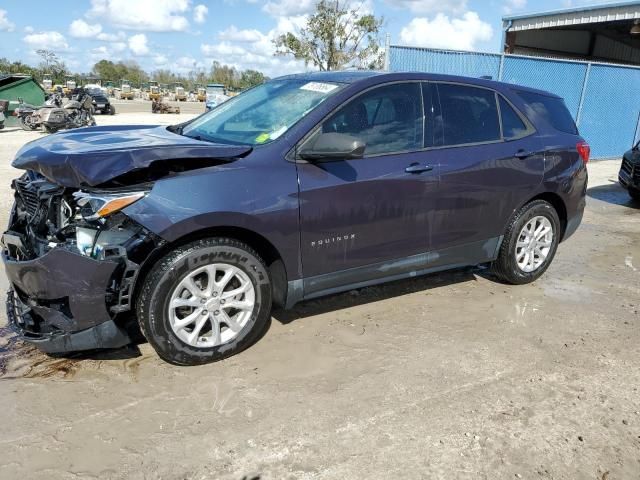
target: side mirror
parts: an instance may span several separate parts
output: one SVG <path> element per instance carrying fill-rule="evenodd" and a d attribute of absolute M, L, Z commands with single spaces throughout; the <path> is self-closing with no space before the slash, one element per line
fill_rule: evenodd
<path fill-rule="evenodd" d="M 352 159 L 358 159 L 363 157 L 367 145 L 361 140 L 356 137 L 339 133 L 321 133 L 304 146 L 298 154 L 301 159 L 312 161 L 326 161 Z"/>

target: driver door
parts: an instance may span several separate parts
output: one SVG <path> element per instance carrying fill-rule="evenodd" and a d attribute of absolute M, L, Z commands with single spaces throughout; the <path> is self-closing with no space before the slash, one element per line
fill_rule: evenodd
<path fill-rule="evenodd" d="M 366 143 L 364 158 L 352 159 L 343 158 L 297 163 L 300 190 L 301 246 L 305 296 L 346 285 L 370 282 L 414 269 L 426 262 L 430 243 L 431 205 L 437 186 L 437 165 L 427 165 L 423 149 L 424 115 L 420 82 L 405 82 L 376 87 L 356 97 L 321 124 L 311 136 L 309 141 L 324 133 L 342 133 Z"/>

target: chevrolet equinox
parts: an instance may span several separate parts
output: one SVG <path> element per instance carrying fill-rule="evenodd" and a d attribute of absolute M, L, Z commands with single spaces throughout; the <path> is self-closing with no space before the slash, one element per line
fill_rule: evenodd
<path fill-rule="evenodd" d="M 26 172 L 12 183 L 16 199 L 2 243 L 2 256 L 11 288 L 7 300 L 8 320 L 23 339 L 50 353 L 119 347 L 131 342 L 130 324 L 134 321 L 163 360 L 180 365 L 200 364 L 228 357 L 253 344 L 267 325 L 272 305 L 288 308 L 300 301 L 378 283 L 460 267 L 487 264 L 501 281 L 521 285 L 538 279 L 550 265 L 560 242 L 572 235 L 580 224 L 585 204 L 589 151 L 562 99 L 544 91 L 481 79 L 414 73 L 322 72 L 280 77 L 253 88 L 192 120 L 176 126 L 121 126 L 85 128 L 47 136 L 27 144 L 18 152 L 12 165 Z"/>

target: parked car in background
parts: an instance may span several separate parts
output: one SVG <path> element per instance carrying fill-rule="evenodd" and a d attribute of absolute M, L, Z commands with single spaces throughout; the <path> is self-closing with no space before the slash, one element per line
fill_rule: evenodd
<path fill-rule="evenodd" d="M 387 281 L 478 264 L 490 265 L 499 280 L 517 285 L 535 281 L 547 270 L 559 245 L 578 229 L 585 206 L 589 151 L 562 99 L 544 91 L 480 79 L 414 73 L 320 72 L 278 78 L 244 92 L 213 111 L 176 126 L 124 126 L 88 128 L 42 138 L 22 147 L 12 165 L 27 172 L 13 182 L 16 202 L 3 241 L 3 259 L 10 286 L 8 317 L 23 339 L 50 353 L 122 346 L 130 341 L 126 322 L 133 317 L 160 357 L 174 364 L 191 365 L 218 360 L 239 352 L 258 339 L 268 322 L 273 304 L 289 308 L 299 301 Z"/>
<path fill-rule="evenodd" d="M 206 111 L 210 111 L 218 105 L 228 100 L 230 98 L 226 94 L 226 90 L 223 84 L 207 84 L 206 90 L 205 107 Z"/>
<path fill-rule="evenodd" d="M 624 154 L 619 174 L 619 182 L 623 188 L 627 190 L 632 199 L 640 201 L 640 141 L 633 148 Z"/>
<path fill-rule="evenodd" d="M 92 104 L 94 109 L 94 113 L 98 113 L 105 114 L 114 115 L 116 112 L 115 106 L 110 103 L 109 99 L 106 94 L 102 89 L 98 88 L 89 88 L 85 90 L 91 96 L 92 100 Z"/>

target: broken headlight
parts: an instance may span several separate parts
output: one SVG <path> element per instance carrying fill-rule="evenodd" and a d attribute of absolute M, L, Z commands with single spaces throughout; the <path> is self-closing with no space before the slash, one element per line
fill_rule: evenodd
<path fill-rule="evenodd" d="M 144 197 L 149 192 L 143 191 L 131 192 L 116 194 L 106 194 L 101 193 L 97 194 L 79 191 L 73 194 L 80 211 L 80 213 L 85 220 L 90 221 L 99 220 L 119 211 Z"/>

